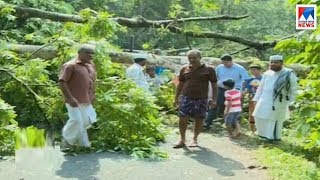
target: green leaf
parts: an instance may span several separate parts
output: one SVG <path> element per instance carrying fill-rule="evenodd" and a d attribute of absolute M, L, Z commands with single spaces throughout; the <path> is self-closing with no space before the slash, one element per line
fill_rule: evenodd
<path fill-rule="evenodd" d="M 317 110 L 313 109 L 315 108 L 310 107 L 306 106 L 308 107 L 303 107 L 300 113 L 301 116 L 304 117 L 313 117 L 317 114 Z"/>

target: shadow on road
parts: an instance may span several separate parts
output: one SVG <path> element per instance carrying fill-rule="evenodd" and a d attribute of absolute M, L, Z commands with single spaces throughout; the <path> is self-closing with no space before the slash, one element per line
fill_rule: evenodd
<path fill-rule="evenodd" d="M 222 176 L 233 176 L 235 175 L 234 170 L 241 170 L 245 169 L 245 166 L 241 163 L 232 159 L 228 158 L 225 158 L 217 153 L 210 150 L 210 149 L 204 147 L 200 147 L 196 149 L 198 150 L 193 150 L 185 151 L 184 154 L 189 157 L 198 161 L 198 162 L 211 167 L 215 168 L 218 174 Z"/>
<path fill-rule="evenodd" d="M 74 178 L 84 180 L 93 180 L 97 179 L 97 174 L 99 171 L 101 166 L 99 160 L 102 159 L 110 159 L 116 162 L 116 161 L 120 161 L 124 159 L 130 159 L 130 156 L 122 154 L 117 154 L 115 157 L 114 153 L 94 153 L 92 154 L 82 154 L 78 156 L 65 156 L 65 160 L 64 161 L 60 167 L 60 169 L 56 171 L 56 175 L 65 178 Z"/>

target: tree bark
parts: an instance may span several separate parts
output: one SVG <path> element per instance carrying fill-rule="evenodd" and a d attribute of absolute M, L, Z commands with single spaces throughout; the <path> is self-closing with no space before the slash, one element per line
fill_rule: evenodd
<path fill-rule="evenodd" d="M 146 19 L 140 16 L 135 18 L 126 18 L 122 17 L 110 18 L 110 20 L 114 21 L 123 26 L 130 28 L 161 28 L 165 25 L 170 32 L 181 34 L 188 37 L 203 38 L 210 38 L 221 39 L 230 41 L 242 44 L 259 50 L 263 50 L 274 47 L 278 41 L 266 41 L 262 42 L 251 40 L 245 37 L 215 32 L 205 31 L 200 32 L 196 32 L 185 30 L 174 25 L 177 23 L 183 23 L 193 21 L 201 21 L 224 20 L 237 20 L 245 18 L 249 16 L 248 14 L 240 16 L 233 16 L 225 15 L 210 17 L 197 17 L 185 18 L 173 20 L 154 20 L 156 21 Z M 34 18 L 49 19 L 53 21 L 66 22 L 85 23 L 85 20 L 81 16 L 45 11 L 33 8 L 14 6 L 16 12 L 16 16 L 23 19 Z"/>
<path fill-rule="evenodd" d="M 186 56 L 164 56 L 160 55 L 148 54 L 142 51 L 130 52 L 116 52 L 112 51 L 108 53 L 111 58 L 112 62 L 128 64 L 132 64 L 134 57 L 140 56 L 141 57 L 146 57 L 148 60 L 148 64 L 156 65 L 165 67 L 174 71 L 178 72 L 182 65 L 188 64 L 188 60 Z M 53 47 L 49 46 L 24 45 L 16 45 L 10 44 L 12 45 L 7 45 L 7 49 L 21 54 L 31 54 L 35 57 L 41 58 L 49 60 L 57 56 L 57 52 Z M 300 76 L 305 76 L 309 72 L 309 68 L 306 66 L 298 64 L 293 64 L 288 66 L 288 67 L 293 69 Z M 220 58 L 208 57 L 203 57 L 201 62 L 217 67 L 221 62 Z M 253 62 L 240 59 L 234 59 L 234 62 L 239 64 L 247 68 Z M 264 65 L 264 70 L 268 69 L 268 61 L 261 61 L 260 63 Z"/>
<path fill-rule="evenodd" d="M 208 17 L 197 17 L 185 18 L 170 20 L 148 20 L 140 16 L 136 18 L 126 18 L 122 17 L 110 18 L 110 20 L 112 20 L 119 23 L 119 24 L 124 25 L 131 28 L 138 27 L 144 28 L 145 27 L 150 27 L 155 24 L 158 25 L 162 25 L 166 26 L 175 23 L 182 23 L 196 21 L 205 21 L 228 20 L 237 20 L 249 17 L 249 14 L 244 14 L 246 15 L 236 16 L 224 15 Z M 82 23 L 87 22 L 81 16 L 77 15 L 73 15 L 53 12 L 46 11 L 34 8 L 15 6 L 13 6 L 16 11 L 17 18 L 18 17 L 23 19 L 34 18 L 49 19 L 53 21 L 64 22 L 69 22 Z"/>

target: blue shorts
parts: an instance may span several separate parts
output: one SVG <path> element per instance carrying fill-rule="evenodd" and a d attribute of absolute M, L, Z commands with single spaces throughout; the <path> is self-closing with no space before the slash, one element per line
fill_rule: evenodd
<path fill-rule="evenodd" d="M 231 125 L 234 129 L 236 124 L 237 123 L 240 116 L 241 112 L 231 112 L 225 116 L 225 121 L 226 125 Z"/>
<path fill-rule="evenodd" d="M 207 98 L 195 99 L 185 96 L 181 96 L 180 98 L 179 109 L 179 113 L 180 117 L 187 117 L 204 119 L 206 116 L 206 114 L 208 106 L 208 100 Z"/>

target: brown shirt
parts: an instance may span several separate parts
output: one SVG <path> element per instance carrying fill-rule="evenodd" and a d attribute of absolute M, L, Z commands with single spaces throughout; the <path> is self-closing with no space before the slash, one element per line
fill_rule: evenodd
<path fill-rule="evenodd" d="M 199 67 L 200 68 L 194 69 L 193 68 L 193 67 L 189 65 L 185 66 L 181 69 L 179 77 L 179 81 L 181 81 L 184 83 L 182 89 L 181 94 L 188 97 L 196 99 L 207 98 L 208 96 L 208 90 L 209 80 L 212 84 L 217 82 L 216 74 L 214 68 L 204 64 Z"/>
<path fill-rule="evenodd" d="M 92 63 L 84 63 L 77 59 L 72 59 L 74 60 L 69 61 L 63 65 L 61 70 L 60 72 L 59 81 L 64 81 L 66 82 L 71 94 L 74 98 L 78 100 L 79 103 L 91 103 L 95 96 L 94 83 L 96 78 L 96 74 L 95 65 Z M 65 98 L 66 103 L 69 103 L 67 99 Z"/>

